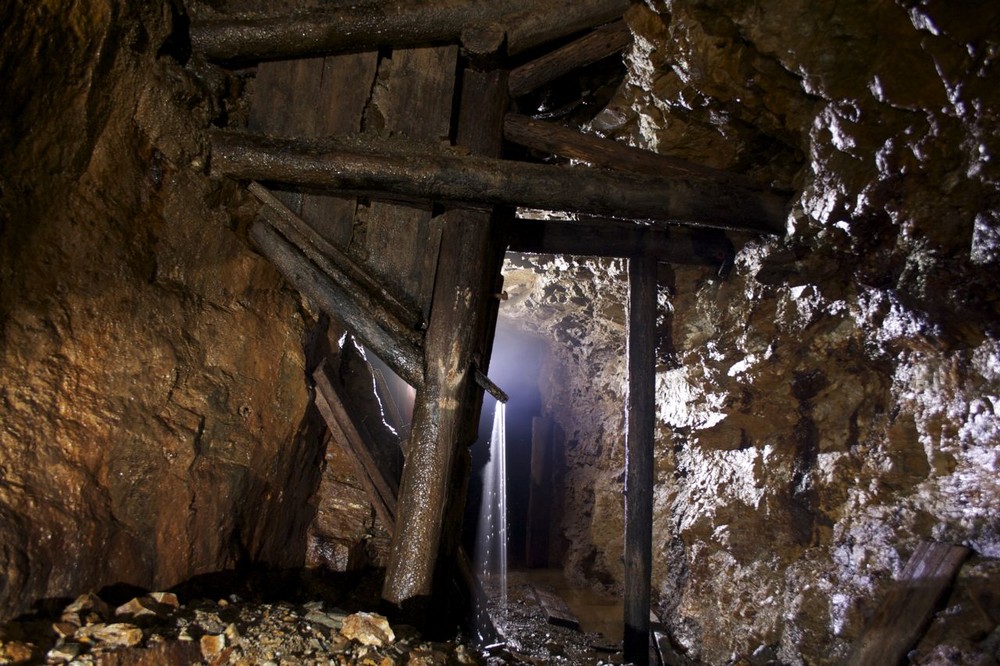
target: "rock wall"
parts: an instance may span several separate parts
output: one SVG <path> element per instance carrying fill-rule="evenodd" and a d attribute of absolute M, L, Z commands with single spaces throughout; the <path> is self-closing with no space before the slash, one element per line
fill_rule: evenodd
<path fill-rule="evenodd" d="M 0 387 L 0 620 L 26 610 L 37 598 L 69 596 L 116 582 L 163 589 L 194 575 L 256 561 L 287 567 L 303 563 L 308 500 L 317 483 L 322 456 L 315 425 L 305 418 L 308 396 L 304 379 L 311 318 L 266 262 L 247 249 L 238 224 L 245 215 L 233 186 L 204 176 L 202 130 L 224 111 L 218 92 L 195 75 L 197 64 L 183 66 L 185 23 L 172 2 L 54 0 L 42 3 L 6 3 L 0 14 Z"/>
<path fill-rule="evenodd" d="M 1000 558 L 1000 416 L 1000 321 L 994 277 L 1000 255 L 996 124 L 1000 9 L 987 3 L 759 1 L 674 0 L 634 6 L 627 19 L 637 39 L 627 57 L 630 72 L 621 93 L 592 123 L 592 130 L 672 155 L 739 172 L 794 192 L 787 238 L 739 239 L 735 269 L 723 280 L 710 269 L 678 267 L 662 280 L 663 315 L 673 314 L 657 379 L 659 413 L 654 533 L 654 599 L 674 639 L 688 656 L 715 664 L 754 655 L 791 664 L 842 662 L 887 585 L 922 538 L 967 544 L 979 557 Z M 568 433 L 567 519 L 563 529 L 571 544 L 567 567 L 572 575 L 620 588 L 623 376 L 622 268 L 619 262 L 585 262 L 587 276 L 559 265 L 545 277 L 525 276 L 512 265 L 506 289 L 521 296 L 516 321 L 535 309 L 563 374 L 547 395 L 547 407 Z M 565 316 L 570 291 L 582 289 L 595 299 Z M 576 323 L 591 313 L 596 318 L 585 334 Z"/>

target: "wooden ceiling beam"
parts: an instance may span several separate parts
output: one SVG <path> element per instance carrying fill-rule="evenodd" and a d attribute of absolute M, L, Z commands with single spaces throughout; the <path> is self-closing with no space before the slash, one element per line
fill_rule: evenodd
<path fill-rule="evenodd" d="M 507 53 L 513 55 L 546 43 L 619 18 L 629 6 L 628 0 L 549 0 L 542 4 L 534 0 L 438 0 L 432 3 L 409 1 L 333 7 L 319 11 L 287 15 L 215 19 L 193 23 L 190 30 L 192 48 L 212 59 L 226 61 L 251 61 L 294 58 L 350 51 L 372 50 L 381 47 L 411 47 L 460 42 L 464 32 L 476 26 L 498 25 L 506 34 Z"/>
<path fill-rule="evenodd" d="M 661 223 L 676 223 L 781 235 L 785 230 L 788 201 L 777 194 L 691 177 L 669 177 L 592 168 L 535 164 L 460 154 L 393 140 L 342 139 L 319 142 L 270 138 L 241 132 L 213 131 L 211 162 L 213 173 L 241 179 L 278 182 L 329 191 L 366 192 L 376 196 L 404 196 L 446 203 L 517 206 Z"/>

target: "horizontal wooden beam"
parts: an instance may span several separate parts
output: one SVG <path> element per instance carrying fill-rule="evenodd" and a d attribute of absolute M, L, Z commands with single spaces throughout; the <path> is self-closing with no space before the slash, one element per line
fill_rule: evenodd
<path fill-rule="evenodd" d="M 579 167 L 534 164 L 429 150 L 394 140 L 373 141 L 356 138 L 312 142 L 264 137 L 245 133 L 216 131 L 212 135 L 212 173 L 243 179 L 279 182 L 331 191 L 360 192 L 470 204 L 507 205 L 663 223 L 679 223 L 782 235 L 787 215 L 787 200 L 774 194 L 688 177 L 667 177 Z"/>
<path fill-rule="evenodd" d="M 364 3 L 290 15 L 216 19 L 192 24 L 190 32 L 193 49 L 213 59 L 228 61 L 247 61 L 312 56 L 347 51 L 371 50 L 381 47 L 409 47 L 460 42 L 463 33 L 475 26 L 497 25 L 506 32 L 508 53 L 515 54 L 588 28 L 620 18 L 629 5 L 628 0 L 548 0 L 544 4 L 533 0 L 436 0 L 432 2 L 409 1 L 387 3 Z"/>
<path fill-rule="evenodd" d="M 379 326 L 359 303 L 339 285 L 313 264 L 292 244 L 266 223 L 258 221 L 252 225 L 249 234 L 257 247 L 295 288 L 314 302 L 321 310 L 343 322 L 356 336 L 404 380 L 412 386 L 419 388 L 423 385 L 423 355 L 409 341 L 392 335 Z"/>
<path fill-rule="evenodd" d="M 507 114 L 504 123 L 504 138 L 509 142 L 553 155 L 581 161 L 595 166 L 646 174 L 670 177 L 688 177 L 715 182 L 727 186 L 766 192 L 766 188 L 743 176 L 638 148 L 590 134 L 586 134 L 554 122 L 541 121 L 523 115 Z M 779 194 L 766 193 L 776 201 L 784 200 Z"/>
<path fill-rule="evenodd" d="M 509 250 L 532 253 L 614 257 L 649 256 L 663 262 L 686 265 L 701 265 L 719 267 L 731 261 L 735 253 L 732 244 L 722 231 L 711 229 L 694 229 L 679 227 L 659 228 L 616 220 L 594 218 L 541 220 L 520 217 L 511 225 Z"/>
<path fill-rule="evenodd" d="M 570 72 L 608 57 L 624 49 L 631 42 L 631 34 L 623 21 L 616 21 L 594 30 L 564 46 L 516 68 L 510 72 L 508 84 L 509 94 L 513 97 L 521 96 L 539 88 Z"/>

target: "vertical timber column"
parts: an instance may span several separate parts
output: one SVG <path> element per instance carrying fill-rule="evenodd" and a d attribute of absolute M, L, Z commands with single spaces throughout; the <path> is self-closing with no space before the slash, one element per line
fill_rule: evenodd
<path fill-rule="evenodd" d="M 652 545 L 653 458 L 655 421 L 655 353 L 657 294 L 655 257 L 634 257 L 629 260 L 629 307 L 627 336 L 628 380 L 626 431 L 624 637 L 623 645 L 624 659 L 639 666 L 647 666 L 649 662 L 649 627 Z"/>
<path fill-rule="evenodd" d="M 419 613 L 431 599 L 438 557 L 451 557 L 457 545 L 456 526 L 447 506 L 459 500 L 451 485 L 464 482 L 454 472 L 456 459 L 474 438 L 484 391 L 474 382 L 473 365 L 487 371 L 496 319 L 496 285 L 500 277 L 504 248 L 498 242 L 494 213 L 456 209 L 446 212 L 425 343 L 424 386 L 417 397 L 402 476 L 396 525 L 382 595 L 386 601 Z M 502 121 L 507 105 L 506 72 L 479 72 L 468 69 L 464 72 L 456 143 L 480 154 L 498 153 L 502 144 Z M 441 618 L 423 617 L 425 623 Z"/>

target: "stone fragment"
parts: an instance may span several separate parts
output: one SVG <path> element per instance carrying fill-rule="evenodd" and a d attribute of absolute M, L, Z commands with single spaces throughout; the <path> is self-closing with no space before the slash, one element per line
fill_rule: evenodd
<path fill-rule="evenodd" d="M 311 610 L 303 617 L 306 621 L 326 627 L 333 630 L 340 630 L 344 623 L 345 615 L 334 612 L 328 613 L 316 610 Z"/>
<path fill-rule="evenodd" d="M 226 647 L 226 638 L 222 633 L 215 635 L 203 635 L 199 641 L 202 655 L 207 660 L 211 659 L 220 653 Z"/>
<path fill-rule="evenodd" d="M 93 621 L 91 618 L 98 620 L 103 620 L 111 617 L 111 610 L 109 606 L 95 594 L 91 593 L 81 595 L 64 609 L 63 614 L 64 621 L 71 622 L 80 626 L 88 621 Z"/>
<path fill-rule="evenodd" d="M 51 625 L 54 633 L 61 638 L 72 636 L 77 631 L 78 627 L 76 624 L 68 622 L 56 622 Z"/>
<path fill-rule="evenodd" d="M 65 661 L 71 661 L 81 654 L 83 647 L 81 644 L 73 642 L 63 642 L 61 641 L 47 652 L 46 657 L 47 660 L 56 662 Z"/>
<path fill-rule="evenodd" d="M 374 646 L 380 646 L 395 640 L 394 634 L 386 618 L 379 614 L 363 612 L 359 612 L 348 616 L 344 619 L 341 634 L 348 639 L 355 640 L 365 645 Z"/>
<path fill-rule="evenodd" d="M 90 637 L 107 645 L 131 647 L 140 644 L 143 638 L 142 630 L 134 625 L 127 623 L 114 623 L 105 625 L 93 625 L 93 631 L 88 632 Z"/>
<path fill-rule="evenodd" d="M 0 663 L 9 664 L 14 664 L 26 662 L 32 659 L 33 653 L 33 645 L 19 641 L 7 641 L 5 642 L 0 642 Z"/>
<path fill-rule="evenodd" d="M 149 597 L 136 597 L 116 608 L 113 615 L 118 616 L 139 617 L 148 616 L 161 617 L 165 615 L 158 610 L 159 605 L 156 601 Z"/>
<path fill-rule="evenodd" d="M 449 663 L 448 656 L 444 651 L 428 647 L 414 649 L 409 654 L 406 662 L 407 666 L 443 666 Z"/>
<path fill-rule="evenodd" d="M 176 594 L 169 592 L 152 592 L 149 596 L 153 598 L 158 603 L 175 608 L 179 608 L 180 604 Z"/>

